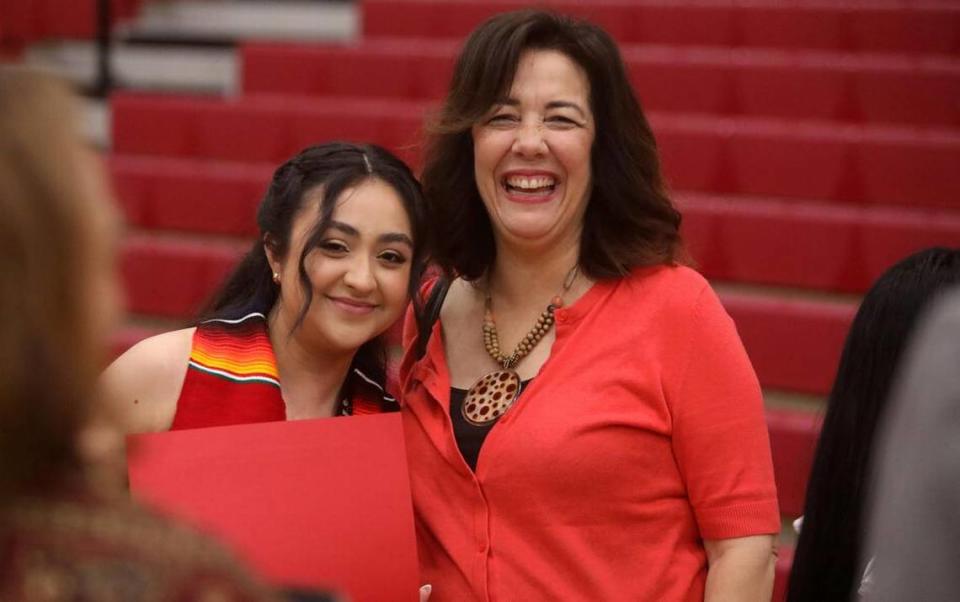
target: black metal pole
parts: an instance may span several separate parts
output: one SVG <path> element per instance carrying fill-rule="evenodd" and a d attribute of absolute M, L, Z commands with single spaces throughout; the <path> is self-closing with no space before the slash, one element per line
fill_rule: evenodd
<path fill-rule="evenodd" d="M 109 95 L 113 85 L 111 69 L 111 0 L 96 0 L 97 4 L 96 26 L 97 34 L 97 80 L 95 88 L 95 95 L 105 97 Z"/>

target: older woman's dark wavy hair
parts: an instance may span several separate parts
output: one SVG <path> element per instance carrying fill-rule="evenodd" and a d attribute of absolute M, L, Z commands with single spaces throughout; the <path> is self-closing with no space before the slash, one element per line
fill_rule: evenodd
<path fill-rule="evenodd" d="M 303 263 L 307 254 L 321 243 L 331 221 L 336 202 L 343 192 L 369 179 L 381 180 L 395 190 L 400 198 L 411 225 L 414 247 L 408 290 L 414 302 L 414 310 L 419 315 L 419 305 L 416 293 L 423 274 L 426 243 L 425 207 L 421 187 L 407 165 L 384 148 L 375 145 L 332 142 L 306 148 L 277 169 L 256 214 L 261 235 L 204 311 L 202 319 L 218 318 L 235 319 L 252 312 L 268 313 L 278 299 L 279 287 L 272 281 L 272 272 L 264 248 L 265 243 L 276 256 L 284 257 L 289 250 L 293 220 L 314 190 L 321 190 L 320 218 L 311 231 L 299 259 L 299 279 L 304 301 L 294 330 L 303 322 L 312 301 L 312 288 Z M 386 350 L 381 336 L 362 345 L 354 358 L 353 367 L 382 383 L 386 376 Z"/>
<path fill-rule="evenodd" d="M 865 490 L 876 428 L 886 408 L 889 392 L 907 340 L 918 317 L 939 293 L 960 282 L 960 249 L 932 248 L 908 256 L 882 274 L 865 296 L 850 328 L 832 388 L 808 485 L 804 511 L 804 521 L 793 562 L 787 598 L 789 602 L 828 602 L 854 599 L 868 558 L 863 558 Z"/>
<path fill-rule="evenodd" d="M 675 262 L 683 251 L 679 233 L 680 217 L 666 194 L 654 136 L 629 82 L 618 49 L 608 34 L 594 24 L 545 11 L 525 10 L 498 15 L 482 24 L 470 35 L 457 61 L 449 92 L 442 108 L 429 127 L 422 179 L 432 228 L 445 234 L 435 241 L 434 260 L 448 273 L 470 279 L 479 278 L 494 261 L 495 251 L 492 228 L 475 183 L 471 128 L 497 102 L 507 95 L 522 54 L 529 50 L 556 50 L 566 55 L 584 70 L 590 83 L 590 104 L 597 129 L 591 155 L 592 186 L 584 220 L 579 262 L 584 273 L 595 278 L 619 277 L 635 266 Z"/>

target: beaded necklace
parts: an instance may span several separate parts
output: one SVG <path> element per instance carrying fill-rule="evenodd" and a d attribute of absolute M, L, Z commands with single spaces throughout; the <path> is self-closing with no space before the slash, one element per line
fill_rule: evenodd
<path fill-rule="evenodd" d="M 477 426 L 485 426 L 497 420 L 513 405 L 520 393 L 521 380 L 514 368 L 542 339 L 554 324 L 555 320 L 554 314 L 556 309 L 563 307 L 563 297 L 572 286 L 579 272 L 579 266 L 574 266 L 565 277 L 561 292 L 554 296 L 535 324 L 509 355 L 505 355 L 501 352 L 499 338 L 496 326 L 488 277 L 485 299 L 485 310 L 482 328 L 485 348 L 490 357 L 500 365 L 501 369 L 488 373 L 476 381 L 469 389 L 461 405 L 461 414 L 468 423 Z"/>

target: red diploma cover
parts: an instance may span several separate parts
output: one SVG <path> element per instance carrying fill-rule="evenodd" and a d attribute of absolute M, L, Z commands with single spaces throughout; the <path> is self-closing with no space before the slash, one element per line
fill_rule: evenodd
<path fill-rule="evenodd" d="M 400 414 L 389 414 L 229 426 L 129 436 L 128 466 L 131 490 L 136 498 L 163 512 L 196 525 L 232 547 L 239 556 L 269 581 L 284 586 L 339 590 L 358 602 L 417 600 L 419 582 L 412 505 Z"/>

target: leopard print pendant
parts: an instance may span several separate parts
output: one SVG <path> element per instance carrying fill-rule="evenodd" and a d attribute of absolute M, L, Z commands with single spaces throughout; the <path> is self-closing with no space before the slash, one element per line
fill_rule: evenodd
<path fill-rule="evenodd" d="M 521 382 L 519 375 L 514 370 L 497 370 L 482 377 L 469 389 L 461 407 L 462 417 L 469 423 L 475 426 L 487 426 L 502 416 L 511 406 L 519 395 Z"/>

